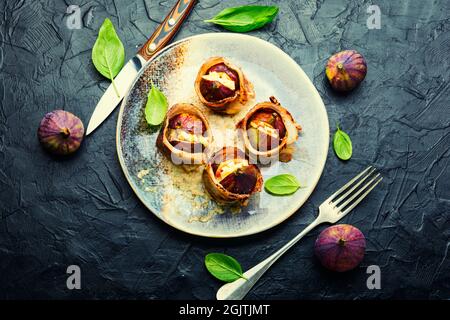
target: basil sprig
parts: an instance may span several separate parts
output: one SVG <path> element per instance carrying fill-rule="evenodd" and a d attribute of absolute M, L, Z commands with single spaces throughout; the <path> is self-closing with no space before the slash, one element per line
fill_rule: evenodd
<path fill-rule="evenodd" d="M 250 5 L 248 6 L 243 6 L 227 8 L 222 11 L 213 18 L 205 21 L 206 22 L 217 24 L 230 31 L 237 32 L 246 32 L 260 28 L 272 21 L 279 11 L 279 8 L 275 6 L 268 6 Z"/>
<path fill-rule="evenodd" d="M 274 176 L 265 181 L 265 189 L 270 193 L 276 195 L 289 195 L 294 193 L 301 187 L 296 177 L 290 174 L 279 174 L 281 175 Z"/>
<path fill-rule="evenodd" d="M 104 77 L 111 80 L 115 91 L 118 97 L 120 97 L 119 91 L 115 84 L 114 79 L 123 67 L 125 59 L 125 52 L 124 47 L 116 32 L 110 19 L 106 18 L 100 28 L 97 39 L 92 50 L 92 60 L 95 67 Z"/>
<path fill-rule="evenodd" d="M 148 96 L 147 102 L 145 108 L 145 118 L 148 124 L 154 126 L 158 125 L 162 123 L 165 117 L 168 108 L 168 104 L 167 99 L 163 93 L 152 83 L 152 86 Z"/>
<path fill-rule="evenodd" d="M 333 147 L 336 154 L 341 160 L 347 160 L 351 158 L 352 154 L 352 143 L 350 138 L 348 134 L 343 131 L 337 125 L 337 130 L 334 136 L 333 143 Z"/>
<path fill-rule="evenodd" d="M 205 258 L 205 265 L 207 269 L 213 276 L 222 281 L 227 282 L 232 282 L 240 278 L 246 279 L 243 274 L 241 266 L 237 260 L 230 256 L 224 254 L 218 253 L 208 253 Z"/>

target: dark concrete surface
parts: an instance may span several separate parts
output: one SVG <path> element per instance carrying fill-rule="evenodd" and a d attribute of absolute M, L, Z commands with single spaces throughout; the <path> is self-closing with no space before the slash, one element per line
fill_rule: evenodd
<path fill-rule="evenodd" d="M 260 281 L 247 298 L 254 299 L 281 299 L 450 298 L 449 254 L 450 176 L 450 2 L 446 0 L 425 1 L 351 0 L 257 1 L 263 4 L 273 3 L 280 7 L 280 13 L 273 23 L 252 34 L 279 46 L 301 65 L 318 89 L 327 108 L 333 132 L 337 122 L 353 137 L 354 157 L 346 163 L 338 161 L 331 148 L 323 176 L 311 198 L 293 217 L 278 227 L 259 235 L 231 240 L 204 239 L 184 234 L 162 223 L 139 202 L 124 178 L 116 156 L 115 135 L 117 111 L 89 138 L 75 156 L 66 160 L 53 159 L 41 149 L 36 136 L 37 125 L 46 112 L 59 108 L 74 112 L 87 124 L 94 107 L 109 83 L 95 71 L 90 57 L 97 31 L 106 16 L 111 18 L 130 58 L 168 12 L 174 1 L 115 0 L 9 0 L 0 2 L 0 298 L 76 298 L 213 299 L 220 283 L 208 275 L 203 265 L 204 254 L 214 251 L 224 252 L 237 258 L 245 268 L 251 267 L 277 249 L 314 219 L 319 204 L 335 189 L 369 164 L 379 167 L 385 180 L 344 222 L 358 226 L 367 237 L 367 252 L 362 265 L 354 271 L 339 275 L 324 270 L 313 256 L 313 242 L 323 227 L 312 232 L 275 265 Z M 366 57 L 369 71 L 363 85 L 346 97 L 334 95 L 324 81 L 324 65 L 330 54 L 343 49 L 356 49 Z M 228 6 L 257 2 L 239 1 L 201 0 L 176 38 L 180 39 L 194 34 L 223 31 L 202 21 Z M 71 4 L 80 5 L 83 21 L 82 29 L 72 30 L 66 27 L 66 9 Z M 66 267 L 73 264 L 80 265 L 82 290 L 66 289 Z M 381 267 L 381 290 L 369 290 L 366 286 L 366 267 L 373 264 Z M 381 10 L 381 30 L 369 30 L 366 25 L 367 7 L 375 3 Z"/>

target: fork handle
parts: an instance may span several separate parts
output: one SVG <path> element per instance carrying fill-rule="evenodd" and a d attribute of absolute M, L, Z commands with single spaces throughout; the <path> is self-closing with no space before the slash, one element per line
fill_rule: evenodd
<path fill-rule="evenodd" d="M 217 300 L 242 300 L 264 273 L 269 269 L 271 265 L 310 231 L 320 224 L 324 222 L 318 217 L 300 233 L 276 252 L 257 265 L 245 272 L 244 276 L 247 280 L 241 278 L 230 283 L 223 285 L 218 291 L 216 296 Z"/>

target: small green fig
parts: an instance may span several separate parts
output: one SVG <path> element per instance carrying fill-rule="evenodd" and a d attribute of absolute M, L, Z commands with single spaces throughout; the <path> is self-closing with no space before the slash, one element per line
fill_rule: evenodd
<path fill-rule="evenodd" d="M 71 113 L 63 110 L 56 110 L 46 114 L 40 123 L 38 130 L 38 138 L 42 146 L 49 152 L 56 155 L 69 155 L 76 151 L 80 146 L 84 136 L 84 127 L 82 122 L 78 117 Z"/>
<path fill-rule="evenodd" d="M 365 78 L 367 71 L 367 65 L 363 56 L 355 50 L 345 50 L 332 55 L 329 59 L 326 66 L 326 75 L 333 89 L 340 92 L 347 92 L 352 90 L 360 84 Z"/>

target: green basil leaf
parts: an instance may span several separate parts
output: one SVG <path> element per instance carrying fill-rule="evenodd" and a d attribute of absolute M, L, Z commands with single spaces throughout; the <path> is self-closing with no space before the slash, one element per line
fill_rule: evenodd
<path fill-rule="evenodd" d="M 222 281 L 227 282 L 232 282 L 240 278 L 246 279 L 243 275 L 242 269 L 238 261 L 232 257 L 224 254 L 218 253 L 211 253 L 205 256 L 205 265 L 207 269 L 213 276 Z"/>
<path fill-rule="evenodd" d="M 351 158 L 352 154 L 352 143 L 350 138 L 347 133 L 341 130 L 338 125 L 333 141 L 333 147 L 336 154 L 341 160 L 347 160 Z"/>
<path fill-rule="evenodd" d="M 276 195 L 289 195 L 294 193 L 300 188 L 300 184 L 295 176 L 288 174 L 279 174 L 281 175 L 274 176 L 265 181 L 265 189 L 270 193 Z"/>
<path fill-rule="evenodd" d="M 117 95 L 120 96 L 117 87 L 115 86 L 114 79 L 123 67 L 125 60 L 125 52 L 124 47 L 116 32 L 110 19 L 106 18 L 100 28 L 97 39 L 92 50 L 92 60 L 95 67 L 104 77 L 111 80 Z"/>
<path fill-rule="evenodd" d="M 152 83 L 152 87 L 148 95 L 147 102 L 145 108 L 145 117 L 148 124 L 154 126 L 158 125 L 162 123 L 165 117 L 168 108 L 168 104 L 167 99 L 163 93 L 154 85 Z"/>
<path fill-rule="evenodd" d="M 245 32 L 257 29 L 272 21 L 279 11 L 279 8 L 275 6 L 266 6 L 250 5 L 248 6 L 232 7 L 223 10 L 213 18 L 205 21 L 219 25 L 230 31 L 237 32 Z"/>

